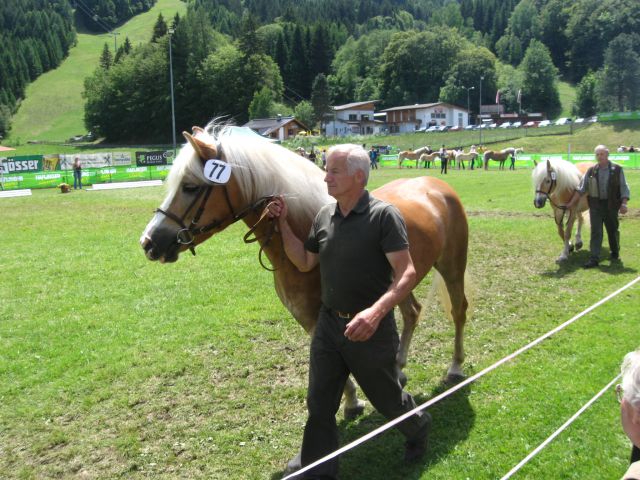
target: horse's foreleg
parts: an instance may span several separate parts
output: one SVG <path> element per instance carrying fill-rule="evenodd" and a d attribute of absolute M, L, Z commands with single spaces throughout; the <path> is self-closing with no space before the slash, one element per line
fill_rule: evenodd
<path fill-rule="evenodd" d="M 357 399 L 356 384 L 350 376 L 345 384 L 344 393 L 345 402 L 344 409 L 344 417 L 348 420 L 356 418 L 364 412 L 365 402 Z"/>
<path fill-rule="evenodd" d="M 561 254 L 556 261 L 556 263 L 560 263 L 567 260 L 570 252 L 572 249 L 571 241 L 571 236 L 573 224 L 575 219 L 574 215 L 571 212 L 565 228 L 563 228 L 562 221 L 562 217 L 560 218 L 560 222 L 558 222 L 558 232 L 563 240 L 564 246 L 563 250 Z M 557 216 L 556 221 L 557 223 Z"/>
<path fill-rule="evenodd" d="M 396 357 L 396 361 L 400 377 L 401 383 L 406 385 L 406 377 L 402 371 L 407 363 L 408 352 L 415 328 L 417 324 L 420 314 L 422 308 L 421 304 L 417 301 L 413 293 L 410 293 L 404 300 L 399 303 L 399 308 L 403 318 L 403 327 L 401 335 L 400 344 Z"/>

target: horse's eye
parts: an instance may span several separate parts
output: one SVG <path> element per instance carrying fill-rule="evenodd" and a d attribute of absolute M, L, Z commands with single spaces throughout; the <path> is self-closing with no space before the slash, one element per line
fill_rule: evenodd
<path fill-rule="evenodd" d="M 182 187 L 182 191 L 185 193 L 194 193 L 198 191 L 199 190 L 199 186 L 192 184 L 183 184 Z"/>

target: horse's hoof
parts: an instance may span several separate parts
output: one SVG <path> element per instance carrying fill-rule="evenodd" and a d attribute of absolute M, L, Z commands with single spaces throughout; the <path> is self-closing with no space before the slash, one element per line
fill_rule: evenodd
<path fill-rule="evenodd" d="M 583 245 L 583 242 L 581 241 L 577 241 L 575 245 L 575 249 L 578 250 L 582 249 Z"/>
<path fill-rule="evenodd" d="M 398 378 L 400 383 L 403 388 L 405 387 L 408 381 L 408 379 L 406 375 L 400 370 L 399 369 Z"/>
<path fill-rule="evenodd" d="M 444 380 L 446 385 L 455 385 L 465 380 L 466 377 L 462 374 L 452 373 L 448 373 Z"/>
<path fill-rule="evenodd" d="M 561 264 L 567 260 L 567 257 L 566 257 L 560 256 L 562 257 L 557 258 L 555 262 L 557 264 Z"/>
<path fill-rule="evenodd" d="M 344 407 L 344 416 L 345 420 L 353 420 L 360 416 L 364 413 L 365 402 L 359 400 L 356 407 Z"/>
<path fill-rule="evenodd" d="M 569 252 L 574 252 L 575 248 L 575 247 L 572 243 L 569 248 Z"/>

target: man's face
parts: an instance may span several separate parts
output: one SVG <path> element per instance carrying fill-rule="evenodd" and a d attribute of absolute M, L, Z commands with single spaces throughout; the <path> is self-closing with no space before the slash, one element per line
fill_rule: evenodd
<path fill-rule="evenodd" d="M 359 188 L 356 179 L 357 172 L 351 175 L 348 173 L 347 162 L 347 154 L 342 152 L 333 152 L 327 159 L 327 163 L 325 179 L 328 188 L 328 192 L 332 197 L 337 198 L 347 193 L 351 192 L 354 188 Z"/>
<path fill-rule="evenodd" d="M 608 152 L 605 150 L 600 149 L 595 152 L 595 153 L 597 161 L 601 164 L 606 163 L 608 159 Z"/>
<path fill-rule="evenodd" d="M 624 431 L 635 446 L 640 448 L 640 405 L 634 405 L 623 398 L 621 404 L 621 420 Z"/>

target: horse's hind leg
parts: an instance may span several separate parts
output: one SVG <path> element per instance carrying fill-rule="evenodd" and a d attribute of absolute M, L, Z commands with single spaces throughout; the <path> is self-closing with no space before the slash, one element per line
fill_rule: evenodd
<path fill-rule="evenodd" d="M 345 402 L 344 409 L 344 417 L 348 420 L 354 419 L 361 415 L 364 411 L 365 402 L 357 399 L 356 384 L 350 376 L 345 384 L 344 393 Z"/>
<path fill-rule="evenodd" d="M 413 293 L 410 293 L 404 300 L 399 303 L 399 307 L 403 318 L 403 329 L 401 334 L 399 350 L 396 356 L 396 361 L 402 386 L 406 384 L 407 379 L 403 371 L 407 362 L 408 352 L 415 328 L 418 322 L 422 306 L 416 299 Z"/>
<path fill-rule="evenodd" d="M 464 269 L 456 268 L 445 268 L 441 265 L 437 267 L 445 282 L 449 296 L 451 307 L 450 313 L 455 327 L 454 352 L 451 366 L 448 370 L 446 380 L 449 383 L 456 383 L 465 377 L 462 368 L 464 360 L 464 350 L 463 339 L 468 303 L 465 293 L 464 280 Z"/>
<path fill-rule="evenodd" d="M 581 212 L 576 212 L 578 222 L 577 227 L 577 229 L 575 237 L 575 250 L 579 250 L 583 247 L 583 243 L 581 233 L 582 228 L 584 221 L 583 213 Z"/>

